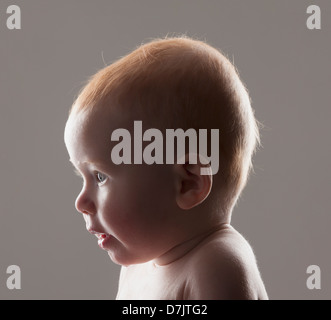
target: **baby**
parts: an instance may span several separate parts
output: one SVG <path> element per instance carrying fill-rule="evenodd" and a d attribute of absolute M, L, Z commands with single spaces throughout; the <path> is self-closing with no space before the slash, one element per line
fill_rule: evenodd
<path fill-rule="evenodd" d="M 184 37 L 156 39 L 142 46 L 95 74 L 81 92 L 72 107 L 65 129 L 65 142 L 71 161 L 79 175 L 83 177 L 83 187 L 76 200 L 76 209 L 83 214 L 87 230 L 98 237 L 99 246 L 107 252 L 112 261 L 122 266 L 119 282 L 117 299 L 157 299 L 172 300 L 201 299 L 268 299 L 257 265 L 253 251 L 248 243 L 230 224 L 233 209 L 246 183 L 252 166 L 251 159 L 259 139 L 258 127 L 250 103 L 249 97 L 233 66 L 219 51 L 203 42 Z M 186 147 L 182 159 L 173 163 L 145 163 L 131 144 L 130 137 L 115 139 L 113 133 L 121 127 L 134 138 L 134 125 L 138 120 L 145 129 L 156 128 L 165 134 L 167 129 L 197 130 L 202 129 L 219 129 L 219 139 L 208 147 L 208 155 L 214 147 L 219 150 L 220 166 L 216 173 L 203 157 L 193 162 Z M 121 140 L 123 146 L 117 157 L 124 157 L 124 153 L 133 154 L 138 161 L 115 163 L 111 153 Z M 142 150 L 148 145 L 146 137 L 141 143 Z M 166 157 L 165 145 L 161 155 Z"/>

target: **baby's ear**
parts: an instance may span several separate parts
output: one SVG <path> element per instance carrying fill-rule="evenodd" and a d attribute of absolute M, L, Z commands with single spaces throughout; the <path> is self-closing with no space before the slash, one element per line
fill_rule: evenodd
<path fill-rule="evenodd" d="M 186 210 L 190 209 L 196 206 L 204 201 L 208 196 L 211 190 L 212 186 L 212 171 L 209 165 L 204 165 L 199 162 L 199 157 L 196 165 L 189 162 L 189 154 L 185 154 L 185 163 L 181 164 L 175 164 L 174 167 L 175 172 L 176 194 L 176 200 L 177 204 L 181 209 Z M 201 171 L 205 172 L 202 176 Z M 200 170 L 203 168 L 205 170 Z"/>

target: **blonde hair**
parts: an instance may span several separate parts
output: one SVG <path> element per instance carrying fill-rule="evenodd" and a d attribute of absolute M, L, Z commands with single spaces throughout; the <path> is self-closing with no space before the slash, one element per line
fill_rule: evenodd
<path fill-rule="evenodd" d="M 134 51 L 101 70 L 91 77 L 86 85 L 79 94 L 70 112 L 78 112 L 85 109 L 92 109 L 98 106 L 113 107 L 114 103 L 122 108 L 133 108 L 152 119 L 154 127 L 158 126 L 162 128 L 181 128 L 185 130 L 191 128 L 220 129 L 220 170 L 214 178 L 213 189 L 209 197 L 214 197 L 217 201 L 218 210 L 231 212 L 242 190 L 246 184 L 250 172 L 252 168 L 252 156 L 257 146 L 260 142 L 258 123 L 254 116 L 247 90 L 241 81 L 235 68 L 227 58 L 218 50 L 202 41 L 196 40 L 186 37 L 174 37 L 162 39 L 156 39 L 140 46 Z"/>

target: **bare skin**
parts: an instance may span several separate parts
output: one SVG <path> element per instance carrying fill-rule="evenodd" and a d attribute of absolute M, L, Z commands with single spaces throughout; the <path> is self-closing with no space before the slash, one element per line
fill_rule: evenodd
<path fill-rule="evenodd" d="M 157 265 L 154 261 L 122 268 L 117 299 L 168 300 L 226 300 L 230 299 L 259 300 L 266 300 L 268 297 L 257 266 L 254 255 L 247 241 L 229 224 L 223 224 L 218 230 L 193 240 L 185 246 L 180 257 L 166 265 Z"/>

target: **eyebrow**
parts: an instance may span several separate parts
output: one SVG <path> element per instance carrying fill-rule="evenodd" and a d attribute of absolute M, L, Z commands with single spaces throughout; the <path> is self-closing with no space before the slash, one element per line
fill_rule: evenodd
<path fill-rule="evenodd" d="M 99 163 L 99 161 L 82 161 L 84 162 L 79 162 L 79 164 L 93 164 L 98 165 Z M 72 160 L 70 158 L 69 161 L 70 162 L 75 166 Z"/>
<path fill-rule="evenodd" d="M 97 167 L 103 168 L 102 167 L 102 166 L 101 162 L 97 161 L 82 161 L 84 162 L 79 162 L 79 164 L 91 164 Z M 69 159 L 69 162 L 73 165 L 75 173 L 80 175 L 80 174 L 75 165 L 71 159 Z"/>

